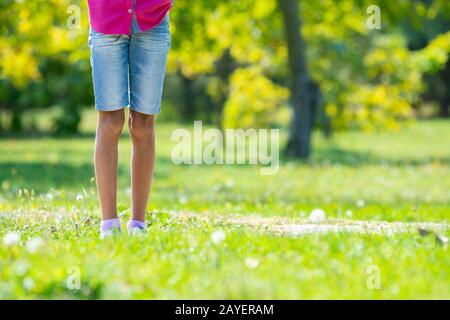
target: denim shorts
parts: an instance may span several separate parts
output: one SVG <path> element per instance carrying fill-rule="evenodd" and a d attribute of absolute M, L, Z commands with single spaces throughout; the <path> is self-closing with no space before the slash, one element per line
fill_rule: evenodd
<path fill-rule="evenodd" d="M 143 32 L 138 29 L 137 24 L 133 23 L 131 35 L 112 35 L 96 32 L 91 28 L 89 35 L 89 46 L 91 50 L 91 61 L 96 111 L 114 111 L 128 107 L 132 110 L 142 113 L 152 115 L 160 113 L 167 59 L 170 46 L 171 38 L 169 27 L 169 15 L 167 15 L 159 25 Z"/>

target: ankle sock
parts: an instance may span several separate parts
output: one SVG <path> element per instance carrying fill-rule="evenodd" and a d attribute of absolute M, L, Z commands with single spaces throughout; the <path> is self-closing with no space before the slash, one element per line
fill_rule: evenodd
<path fill-rule="evenodd" d="M 106 219 L 108 220 L 103 220 L 101 226 L 101 232 L 105 232 L 115 228 L 115 229 L 121 229 L 121 224 L 119 219 Z"/>

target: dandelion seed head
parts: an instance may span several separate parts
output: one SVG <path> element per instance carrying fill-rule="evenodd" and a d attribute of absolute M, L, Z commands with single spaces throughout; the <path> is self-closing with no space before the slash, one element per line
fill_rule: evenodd
<path fill-rule="evenodd" d="M 217 230 L 211 234 L 211 241 L 216 244 L 218 244 L 224 241 L 226 237 L 226 233 L 222 230 Z"/>
<path fill-rule="evenodd" d="M 54 195 L 50 192 L 49 192 L 45 194 L 45 199 L 49 201 L 52 201 L 54 199 Z"/>
<path fill-rule="evenodd" d="M 181 195 L 179 198 L 180 205 L 181 204 L 186 204 L 188 202 L 188 198 L 184 195 Z"/>
<path fill-rule="evenodd" d="M 357 206 L 357 207 L 361 208 L 365 207 L 366 204 L 364 200 L 363 199 L 359 199 L 356 204 Z"/>
<path fill-rule="evenodd" d="M 38 252 L 41 247 L 42 247 L 44 242 L 43 241 L 41 238 L 37 237 L 27 241 L 26 245 L 25 245 L 28 252 L 32 254 Z"/>
<path fill-rule="evenodd" d="M 24 260 L 21 260 L 17 262 L 15 269 L 15 273 L 20 276 L 23 276 L 28 272 L 29 268 L 29 264 L 28 262 Z"/>
<path fill-rule="evenodd" d="M 231 187 L 232 189 L 235 185 L 235 181 L 233 179 L 229 179 L 225 182 L 225 186 L 230 189 Z"/>
<path fill-rule="evenodd" d="M 30 277 L 26 277 L 23 281 L 23 285 L 26 290 L 31 290 L 35 287 L 35 283 L 33 279 Z"/>
<path fill-rule="evenodd" d="M 325 221 L 325 212 L 321 209 L 316 209 L 312 210 L 309 217 L 311 222 L 318 223 Z"/>
<path fill-rule="evenodd" d="M 257 259 L 251 258 L 246 258 L 245 261 L 245 265 L 248 266 L 246 267 L 250 269 L 254 269 L 259 266 L 259 261 Z"/>
<path fill-rule="evenodd" d="M 5 235 L 3 238 L 3 242 L 5 246 L 13 246 L 19 244 L 21 238 L 21 234 L 17 232 L 10 232 L 6 234 Z"/>

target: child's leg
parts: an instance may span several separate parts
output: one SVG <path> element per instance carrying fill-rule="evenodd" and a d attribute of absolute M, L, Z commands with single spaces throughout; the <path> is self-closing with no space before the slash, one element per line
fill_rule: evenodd
<path fill-rule="evenodd" d="M 98 124 L 97 129 L 94 160 L 95 160 L 95 169 L 97 188 L 101 204 L 103 220 L 116 219 L 117 215 L 116 195 L 117 191 L 118 155 L 118 142 L 124 123 L 125 118 L 123 109 L 117 111 L 99 112 Z"/>
<path fill-rule="evenodd" d="M 95 149 L 95 167 L 97 188 L 101 204 L 103 219 L 102 232 L 107 231 L 111 228 L 119 228 L 121 222 L 112 220 L 117 218 L 116 194 L 118 161 L 118 141 L 125 121 L 124 108 L 129 105 L 128 75 L 129 71 L 129 62 L 128 58 L 130 37 L 125 35 L 112 35 L 100 33 L 91 29 L 89 36 L 89 45 L 91 49 L 91 60 L 95 99 L 95 106 L 99 113 Z"/>
<path fill-rule="evenodd" d="M 155 116 L 143 114 L 130 109 L 129 118 L 129 129 L 133 144 L 132 161 L 132 220 L 145 221 L 145 214 L 152 182 L 155 154 Z"/>
<path fill-rule="evenodd" d="M 132 166 L 132 220 L 128 228 L 141 228 L 144 221 L 152 181 L 155 153 L 155 115 L 160 113 L 167 59 L 170 45 L 169 15 L 157 26 L 143 32 L 133 32 L 130 41 L 129 59 L 130 71 L 130 105 L 129 128 L 133 143 Z"/>

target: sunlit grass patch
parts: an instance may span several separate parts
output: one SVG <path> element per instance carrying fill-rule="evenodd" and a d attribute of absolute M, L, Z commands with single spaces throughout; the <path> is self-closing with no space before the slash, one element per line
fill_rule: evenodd
<path fill-rule="evenodd" d="M 29 214 L 21 213 L 2 218 L 2 226 L 19 234 L 21 239 L 6 244 L 4 231 L 0 257 L 2 283 L 0 292 L 3 298 L 33 297 L 38 298 L 193 298 L 335 298 L 390 298 L 449 297 L 448 286 L 449 275 L 447 266 L 450 262 L 447 247 L 437 243 L 433 236 L 423 236 L 418 232 L 365 234 L 357 233 L 343 233 L 311 234 L 300 237 L 270 234 L 239 224 L 224 223 L 219 220 L 189 217 L 182 220 L 170 213 L 154 213 L 150 218 L 151 226 L 146 237 L 129 237 L 126 233 L 101 241 L 98 237 L 98 220 L 94 217 L 82 217 L 80 223 L 73 223 L 68 215 L 59 221 L 44 213 L 33 212 Z M 372 290 L 367 287 L 368 275 L 367 270 L 372 265 L 380 269 L 381 288 Z M 29 245 L 39 239 L 40 245 Z M 448 237 L 448 230 L 441 233 Z"/>
<path fill-rule="evenodd" d="M 315 153 L 309 163 L 282 159 L 279 174 L 268 177 L 260 176 L 258 168 L 245 166 L 175 166 L 170 159 L 170 133 L 178 124 L 162 124 L 158 126 L 158 152 L 152 198 L 148 208 L 149 233 L 143 237 L 130 237 L 125 233 L 103 241 L 99 239 L 100 218 L 92 162 L 93 132 L 80 137 L 64 138 L 2 138 L 0 144 L 0 170 L 0 298 L 187 298 L 262 298 L 450 298 L 450 261 L 448 252 L 450 191 L 449 141 L 434 138 L 450 136 L 448 121 L 418 123 L 399 133 L 367 134 L 353 132 L 337 134 L 330 142 L 315 136 Z M 129 159 L 131 144 L 125 135 L 120 142 L 119 176 L 119 214 L 124 224 L 130 216 Z"/>

